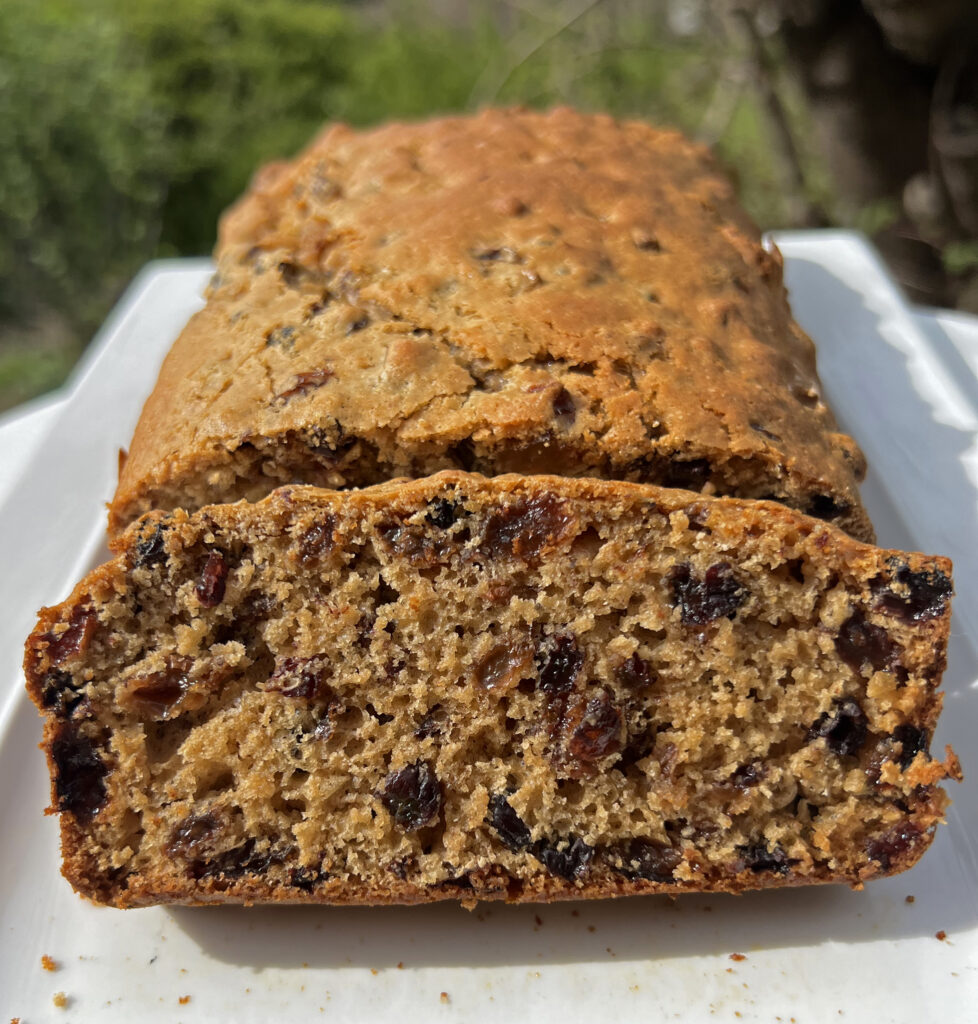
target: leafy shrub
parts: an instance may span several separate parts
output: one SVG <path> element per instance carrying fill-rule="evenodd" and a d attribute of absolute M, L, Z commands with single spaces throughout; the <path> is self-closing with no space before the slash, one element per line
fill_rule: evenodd
<path fill-rule="evenodd" d="M 231 0 L 55 0 L 5 0 L 0 7 L 0 271 L 0 315 L 31 315 L 39 308 L 55 308 L 84 330 L 97 323 L 119 288 L 139 264 L 156 253 L 201 253 L 211 248 L 217 215 L 244 186 L 258 163 L 297 148 L 328 115 L 330 90 L 344 75 L 352 28 L 343 11 L 308 0 L 267 0 L 249 5 Z"/>

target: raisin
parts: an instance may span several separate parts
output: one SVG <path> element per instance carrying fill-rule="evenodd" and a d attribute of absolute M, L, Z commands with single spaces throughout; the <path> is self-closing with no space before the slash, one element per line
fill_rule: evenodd
<path fill-rule="evenodd" d="M 165 533 L 163 525 L 158 523 L 151 535 L 145 536 L 134 546 L 132 553 L 132 564 L 133 568 L 142 567 L 151 567 L 166 560 L 165 539 Z"/>
<path fill-rule="evenodd" d="M 638 691 L 650 685 L 653 680 L 653 674 L 649 663 L 639 657 L 637 653 L 633 653 L 616 671 L 616 678 L 621 685 L 630 691 Z"/>
<path fill-rule="evenodd" d="M 699 492 L 709 480 L 712 468 L 710 463 L 706 458 L 685 460 L 674 458 L 670 460 L 663 476 L 663 482 L 666 486 L 680 488 Z"/>
<path fill-rule="evenodd" d="M 496 832 L 504 845 L 512 852 L 519 852 L 528 848 L 532 839 L 531 831 L 508 802 L 504 795 L 497 794 L 490 797 L 487 821 Z"/>
<path fill-rule="evenodd" d="M 453 525 L 459 516 L 466 513 L 460 502 L 455 502 L 442 498 L 436 498 L 429 505 L 429 509 L 425 516 L 426 522 L 441 529 L 447 529 Z"/>
<path fill-rule="evenodd" d="M 297 395 L 304 394 L 311 390 L 315 390 L 327 383 L 335 375 L 330 367 L 322 367 L 309 371 L 304 371 L 295 375 L 295 381 L 292 387 L 276 395 L 277 399 L 288 400 Z"/>
<path fill-rule="evenodd" d="M 81 733 L 73 726 L 63 724 L 52 744 L 51 751 L 57 774 L 55 788 L 58 810 L 71 812 L 81 821 L 88 821 L 102 808 L 107 796 L 105 781 L 107 768 L 91 739 Z"/>
<path fill-rule="evenodd" d="M 594 856 L 594 848 L 575 835 L 571 835 L 554 843 L 539 841 L 532 847 L 532 853 L 551 873 L 568 881 L 573 881 L 583 876 L 587 870 Z"/>
<path fill-rule="evenodd" d="M 177 826 L 173 829 L 165 849 L 170 856 L 179 856 L 187 859 L 196 858 L 200 855 L 209 852 L 222 827 L 222 822 L 214 812 L 210 811 L 201 814 L 190 814 Z"/>
<path fill-rule="evenodd" d="M 422 739 L 442 735 L 446 724 L 447 712 L 443 709 L 441 704 L 437 703 L 431 707 L 414 732 L 415 738 Z"/>
<path fill-rule="evenodd" d="M 316 698 L 330 702 L 333 696 L 332 692 L 326 683 L 329 673 L 329 664 L 326 658 L 321 655 L 308 658 L 288 657 L 277 660 L 275 669 L 266 686 L 266 690 L 279 692 L 285 697 L 308 700 Z"/>
<path fill-rule="evenodd" d="M 160 671 L 133 677 L 125 683 L 125 702 L 132 704 L 137 713 L 157 719 L 165 718 L 173 707 L 181 700 L 189 685 L 188 673 L 191 665 L 189 659 L 173 658 L 168 660 L 167 667 Z"/>
<path fill-rule="evenodd" d="M 86 650 L 94 633 L 98 621 L 95 611 L 89 606 L 77 605 L 72 609 L 66 629 L 58 635 L 51 631 L 40 637 L 47 645 L 44 652 L 52 665 L 59 665 L 68 659 Z M 34 645 L 36 652 L 40 653 L 35 640 Z"/>
<path fill-rule="evenodd" d="M 904 724 L 896 728 L 892 735 L 892 740 L 901 744 L 901 753 L 898 761 L 901 769 L 906 770 L 919 752 L 929 753 L 929 736 L 927 732 L 909 724 Z"/>
<path fill-rule="evenodd" d="M 728 782 L 737 789 L 746 790 L 756 785 L 766 774 L 765 766 L 760 762 L 755 761 L 738 767 L 731 775 Z"/>
<path fill-rule="evenodd" d="M 617 845 L 606 853 L 606 857 L 615 871 L 629 879 L 644 879 L 662 883 L 674 882 L 674 871 L 682 859 L 679 851 L 670 845 L 645 838 L 634 838 Z"/>
<path fill-rule="evenodd" d="M 206 608 L 214 608 L 223 601 L 225 594 L 226 582 L 229 570 L 222 553 L 212 550 L 208 555 L 207 559 L 195 589 L 199 603 Z"/>
<path fill-rule="evenodd" d="M 442 534 L 436 537 L 429 536 L 423 526 L 408 524 L 397 521 L 386 521 L 377 525 L 377 532 L 384 545 L 391 551 L 407 559 L 412 566 L 422 568 L 446 562 L 457 547 L 459 537 L 453 534 Z"/>
<path fill-rule="evenodd" d="M 568 633 L 547 638 L 538 651 L 535 659 L 539 670 L 540 689 L 549 695 L 559 695 L 568 693 L 572 689 L 584 662 L 584 653 L 578 649 L 575 637 Z"/>
<path fill-rule="evenodd" d="M 301 866 L 291 870 L 289 877 L 289 885 L 310 893 L 318 883 L 328 880 L 329 874 L 312 867 Z"/>
<path fill-rule="evenodd" d="M 805 511 L 809 515 L 822 520 L 832 520 L 847 513 L 852 508 L 850 504 L 828 495 L 818 494 L 811 499 Z"/>
<path fill-rule="evenodd" d="M 824 712 L 809 729 L 807 735 L 808 742 L 824 736 L 828 749 L 839 756 L 851 756 L 857 754 L 865 742 L 867 736 L 868 726 L 865 714 L 859 704 L 851 698 L 841 698 L 834 701 L 835 710 L 831 712 Z"/>
<path fill-rule="evenodd" d="M 953 589 L 950 579 L 943 573 L 935 569 L 914 572 L 906 565 L 891 559 L 891 565 L 895 563 L 897 567 L 889 586 L 880 578 L 873 582 L 872 588 L 877 597 L 877 608 L 902 619 L 906 622 L 920 622 L 942 614 Z M 900 587 L 899 591 L 894 591 L 891 586 L 894 582 Z"/>
<path fill-rule="evenodd" d="M 883 670 L 889 667 L 896 661 L 900 648 L 895 642 L 891 640 L 885 629 L 867 622 L 862 613 L 856 610 L 843 625 L 835 641 L 835 647 L 840 656 L 854 671 L 859 672 L 867 661 L 874 670 Z"/>
<path fill-rule="evenodd" d="M 591 698 L 587 703 L 579 722 L 571 729 L 566 748 L 572 756 L 583 762 L 593 763 L 621 750 L 623 744 L 622 729 L 623 720 L 621 711 L 607 692 L 603 691 L 598 695 Z"/>
<path fill-rule="evenodd" d="M 317 561 L 331 552 L 334 545 L 335 518 L 331 515 L 327 514 L 314 521 L 297 540 L 299 562 L 305 566 Z"/>
<path fill-rule="evenodd" d="M 526 641 L 502 642 L 494 646 L 475 668 L 475 680 L 486 690 L 505 690 L 514 687 L 531 672 L 533 662 L 531 646 Z"/>
<path fill-rule="evenodd" d="M 43 676 L 40 682 L 40 694 L 42 703 L 45 708 L 53 709 L 57 715 L 67 717 L 82 700 L 82 694 L 75 687 L 73 677 L 68 673 L 59 669 L 52 669 Z"/>
<path fill-rule="evenodd" d="M 250 837 L 245 843 L 215 856 L 205 861 L 198 860 L 191 863 L 189 871 L 193 878 L 198 879 L 221 876 L 231 878 L 237 878 L 247 874 L 264 874 L 271 866 L 282 862 L 284 855 L 274 849 L 264 853 L 256 851 L 257 841 Z"/>
<path fill-rule="evenodd" d="M 890 869 L 893 864 L 905 858 L 920 842 L 922 835 L 920 828 L 912 823 L 906 823 L 892 828 L 881 835 L 867 842 L 866 853 L 870 859 L 879 863 L 884 871 Z"/>
<path fill-rule="evenodd" d="M 554 414 L 558 420 L 560 420 L 564 426 L 570 426 L 574 421 L 576 417 L 576 404 L 574 399 L 568 390 L 561 385 L 555 394 L 552 403 Z"/>
<path fill-rule="evenodd" d="M 709 568 L 702 579 L 697 578 L 688 562 L 673 568 L 669 575 L 674 605 L 680 608 L 681 620 L 684 625 L 704 625 L 722 617 L 733 619 L 746 596 L 746 591 L 733 575 L 729 563 L 717 563 Z"/>
<path fill-rule="evenodd" d="M 390 774 L 386 778 L 381 800 L 392 816 L 395 824 L 405 831 L 411 832 L 434 823 L 440 812 L 442 801 L 442 787 L 430 764 L 425 761 L 418 761 Z"/>
<path fill-rule="evenodd" d="M 769 849 L 766 842 L 758 841 L 736 848 L 742 859 L 743 867 L 756 874 L 768 872 L 783 875 L 788 874 L 790 862 L 785 851 L 779 844 L 775 844 L 774 849 Z"/>
<path fill-rule="evenodd" d="M 557 542 L 567 531 L 572 521 L 562 502 L 550 495 L 544 495 L 530 499 L 522 498 L 499 508 L 487 518 L 480 552 L 493 559 L 511 555 L 529 563 L 536 560 L 544 548 Z"/>

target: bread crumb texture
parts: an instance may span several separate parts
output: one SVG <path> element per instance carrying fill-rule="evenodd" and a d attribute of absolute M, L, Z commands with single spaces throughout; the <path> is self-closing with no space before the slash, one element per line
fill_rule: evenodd
<path fill-rule="evenodd" d="M 60 812 L 65 875 L 95 901 L 126 907 L 165 902 L 412 902 L 441 899 L 531 901 L 654 892 L 723 891 L 827 881 L 855 884 L 911 866 L 928 846 L 948 801 L 937 783 L 960 772 L 953 754 L 934 760 L 927 747 L 940 708 L 951 586 L 948 560 L 869 547 L 826 524 L 772 502 L 742 501 L 644 485 L 553 477 L 485 477 L 456 472 L 353 491 L 284 487 L 262 502 L 147 515 L 116 542 L 116 557 L 84 579 L 65 603 L 43 611 L 26 649 L 28 691 L 45 716 L 54 809 Z"/>

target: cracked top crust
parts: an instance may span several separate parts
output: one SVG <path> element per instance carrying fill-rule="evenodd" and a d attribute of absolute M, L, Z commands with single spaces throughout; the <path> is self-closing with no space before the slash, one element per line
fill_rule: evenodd
<path fill-rule="evenodd" d="M 361 132 L 332 126 L 294 162 L 268 166 L 223 220 L 207 307 L 192 319 L 170 352 L 138 425 L 110 512 L 110 531 L 116 532 L 145 510 L 259 498 L 284 482 L 343 488 L 457 467 L 486 473 L 543 472 L 645 481 L 743 497 L 770 497 L 836 523 L 863 540 L 873 535 L 855 488 L 866 467 L 855 441 L 839 432 L 820 394 L 812 343 L 790 317 L 777 250 L 768 251 L 707 152 L 674 133 L 564 109 L 545 114 L 509 109 Z"/>

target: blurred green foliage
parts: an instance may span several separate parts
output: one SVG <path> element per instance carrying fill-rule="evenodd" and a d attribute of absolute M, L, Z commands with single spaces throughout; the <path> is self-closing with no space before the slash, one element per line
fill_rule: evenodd
<path fill-rule="evenodd" d="M 731 44 L 714 34 L 674 35 L 656 3 L 619 6 L 612 18 L 600 4 L 511 6 L 505 19 L 488 6 L 460 5 L 457 19 L 435 18 L 424 3 L 393 3 L 370 9 L 315 0 L 4 0 L 0 5 L 0 386 L 0 408 L 56 382 L 139 266 L 153 256 L 201 254 L 211 249 L 219 213 L 243 190 L 256 167 L 270 159 L 293 154 L 328 119 L 359 124 L 516 101 L 544 107 L 561 102 L 673 124 L 708 137 L 738 175 L 745 204 L 764 225 L 791 222 L 759 102 L 744 77 L 730 76 Z"/>

